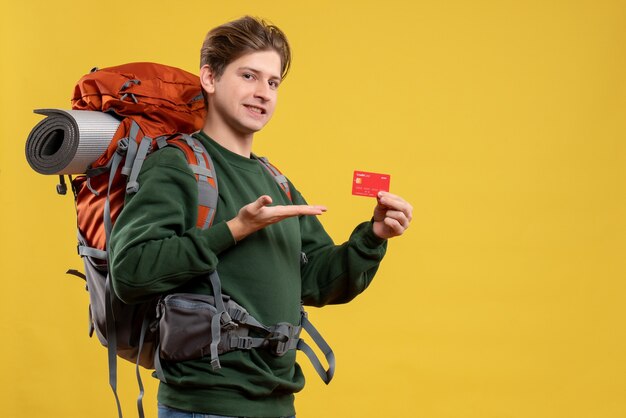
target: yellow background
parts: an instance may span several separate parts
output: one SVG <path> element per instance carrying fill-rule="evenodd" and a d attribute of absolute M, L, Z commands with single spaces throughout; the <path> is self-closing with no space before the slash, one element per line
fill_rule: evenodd
<path fill-rule="evenodd" d="M 626 218 L 626 3 L 607 0 L 551 1 L 291 1 L 57 1 L 11 1 L 1 11 L 0 284 L 0 407 L 5 417 L 114 417 L 116 408 L 108 386 L 105 350 L 87 336 L 87 295 L 80 280 L 63 273 L 82 264 L 75 251 L 73 201 L 55 194 L 56 179 L 34 173 L 24 160 L 24 140 L 40 118 L 31 110 L 44 107 L 67 108 L 75 81 L 93 66 L 105 67 L 131 61 L 157 61 L 196 72 L 200 45 L 207 29 L 247 13 L 266 17 L 287 31 L 294 51 L 293 69 L 280 89 L 279 107 L 273 121 L 256 140 L 256 152 L 267 155 L 292 178 L 311 203 L 329 205 L 323 221 L 336 241 L 344 240 L 357 222 L 369 218 L 374 201 L 350 195 L 352 169 L 391 173 L 392 191 L 404 196 L 415 206 L 415 219 L 406 235 L 390 242 L 388 256 L 370 289 L 350 305 L 312 310 L 311 316 L 335 350 L 338 360 L 337 375 L 329 387 L 324 386 L 304 360 L 309 385 L 297 398 L 298 417 L 553 418 L 626 418 Z M 134 401 L 137 390 L 131 364 L 122 364 L 119 389 L 127 416 L 136 416 Z M 147 415 L 155 417 L 156 382 L 145 370 Z"/>

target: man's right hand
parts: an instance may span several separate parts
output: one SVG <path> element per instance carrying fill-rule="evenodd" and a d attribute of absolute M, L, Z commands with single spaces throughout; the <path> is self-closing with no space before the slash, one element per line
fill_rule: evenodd
<path fill-rule="evenodd" d="M 233 236 L 236 241 L 240 241 L 252 233 L 264 228 L 269 225 L 273 224 L 290 217 L 306 215 L 321 215 L 328 209 L 324 206 L 314 205 L 287 205 L 269 206 L 272 202 L 271 196 L 263 195 L 253 202 L 241 208 L 236 217 L 226 222 Z"/>

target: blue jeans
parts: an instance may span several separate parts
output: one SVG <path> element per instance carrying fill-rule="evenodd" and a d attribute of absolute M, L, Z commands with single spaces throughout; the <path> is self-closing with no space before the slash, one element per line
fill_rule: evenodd
<path fill-rule="evenodd" d="M 160 404 L 158 404 L 158 418 L 244 418 L 242 417 L 232 417 L 217 415 L 198 413 L 189 412 L 176 409 Z M 290 417 L 284 417 L 287 418 L 295 418 L 295 415 Z"/>

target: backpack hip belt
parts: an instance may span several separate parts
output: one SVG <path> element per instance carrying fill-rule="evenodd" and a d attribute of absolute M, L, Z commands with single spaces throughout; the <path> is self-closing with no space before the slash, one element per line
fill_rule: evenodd
<path fill-rule="evenodd" d="M 299 326 L 284 321 L 271 326 L 264 325 L 256 319 L 243 307 L 226 295 L 221 293 L 220 283 L 217 271 L 208 275 L 215 296 L 184 293 L 174 293 L 161 298 L 157 306 L 158 343 L 154 355 L 154 365 L 157 376 L 163 383 L 167 381 L 162 370 L 161 359 L 175 362 L 200 359 L 206 357 L 210 357 L 213 369 L 220 369 L 219 355 L 236 350 L 265 349 L 276 356 L 282 356 L 290 350 L 300 350 L 308 357 L 319 376 L 325 383 L 329 383 L 333 376 L 335 368 L 334 352 L 310 322 L 302 306 Z M 324 368 L 317 356 L 310 347 L 300 336 L 304 328 L 324 355 L 329 369 Z"/>
<path fill-rule="evenodd" d="M 218 315 L 213 296 L 181 293 L 167 295 L 159 303 L 157 313 L 159 333 L 160 358 L 164 360 L 174 362 L 198 359 L 210 355 L 210 346 L 212 342 L 211 322 L 214 316 Z M 255 348 L 265 349 L 277 356 L 282 356 L 290 350 L 296 350 L 302 327 L 284 322 L 269 327 L 261 324 L 240 305 L 226 295 L 222 296 L 228 314 L 232 321 L 220 326 L 220 339 L 218 346 L 218 355 L 237 350 L 249 350 Z"/>

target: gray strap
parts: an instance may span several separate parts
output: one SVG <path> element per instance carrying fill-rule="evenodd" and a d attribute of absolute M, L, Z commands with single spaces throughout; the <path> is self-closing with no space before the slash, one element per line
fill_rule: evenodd
<path fill-rule="evenodd" d="M 117 338 L 115 320 L 112 310 L 113 310 L 112 304 L 113 292 L 110 276 L 107 274 L 105 285 L 105 311 L 107 339 L 108 367 L 109 365 L 109 383 L 115 397 L 119 418 L 123 418 L 121 406 L 117 392 Z"/>
<path fill-rule="evenodd" d="M 126 188 L 126 193 L 131 194 L 135 193 L 139 190 L 139 185 L 137 181 L 141 168 L 146 157 L 148 153 L 152 140 L 150 137 L 144 136 L 141 141 L 139 148 L 133 162 L 131 171 Z"/>
<path fill-rule="evenodd" d="M 81 257 L 91 257 L 96 258 L 102 260 L 106 260 L 108 259 L 107 252 L 96 248 L 90 247 L 88 247 L 84 245 L 79 245 L 78 248 L 78 252 Z"/>
<path fill-rule="evenodd" d="M 234 322 L 252 327 L 258 328 L 266 332 L 271 332 L 270 328 L 262 324 L 258 321 L 245 310 L 241 307 L 232 307 L 227 309 L 228 314 Z"/>
<path fill-rule="evenodd" d="M 278 356 L 282 356 L 290 350 L 298 348 L 301 327 L 286 323 L 281 323 L 270 328 L 266 337 L 262 338 L 256 337 L 250 337 L 246 335 L 230 335 L 226 342 L 227 351 L 238 349 L 246 350 L 261 347 L 269 349 L 272 353 Z M 267 330 L 266 326 L 262 328 Z"/>
<path fill-rule="evenodd" d="M 160 136 L 155 139 L 156 143 L 158 148 L 161 149 L 168 145 L 166 136 Z"/>
<path fill-rule="evenodd" d="M 267 340 L 264 338 L 257 338 L 242 336 L 231 336 L 228 342 L 228 349 L 231 350 L 239 349 L 244 350 L 248 350 L 254 348 L 259 348 L 264 346 L 267 344 Z"/>
<path fill-rule="evenodd" d="M 95 196 L 99 196 L 99 194 L 91 185 L 91 177 L 88 177 L 86 181 L 86 185 L 87 187 Z"/>
<path fill-rule="evenodd" d="M 201 166 L 204 166 L 203 152 L 207 152 L 206 151 L 200 142 L 195 140 L 193 137 L 187 134 L 183 134 L 182 137 L 189 146 L 191 148 L 192 148 L 196 156 L 197 160 Z"/>
<path fill-rule="evenodd" d="M 139 418 L 145 418 L 143 406 L 144 387 L 142 381 L 139 366 L 142 351 L 145 338 L 149 325 L 150 321 L 148 315 L 148 311 L 146 311 L 143 318 L 138 348 L 136 364 L 136 375 L 140 391 L 137 400 L 137 405 Z"/>
<path fill-rule="evenodd" d="M 199 204 L 209 208 L 209 212 L 205 223 L 201 229 L 206 229 L 210 226 L 216 210 L 218 199 L 218 184 L 217 179 L 214 174 L 215 171 L 211 157 L 201 142 L 189 135 L 184 134 L 183 138 L 194 151 L 196 158 L 199 162 L 198 166 L 190 165 L 192 171 L 200 176 L 198 183 L 198 200 Z M 214 189 L 210 184 L 207 178 L 212 178 L 216 184 Z M 207 165 L 205 162 L 204 156 L 206 156 Z"/>
<path fill-rule="evenodd" d="M 193 173 L 202 176 L 212 178 L 213 176 L 211 170 L 205 167 L 191 164 L 189 166 Z"/>
<path fill-rule="evenodd" d="M 138 148 L 136 139 L 139 132 L 139 125 L 133 120 L 131 124 L 130 130 L 128 138 L 128 145 L 125 164 L 121 171 L 122 174 L 127 176 L 130 174 L 133 161 L 134 161 Z"/>
<path fill-rule="evenodd" d="M 214 174 L 214 167 L 210 155 L 200 141 L 187 134 L 182 134 L 181 137 L 193 151 L 198 164 L 190 164 L 188 165 L 193 173 L 199 176 L 198 181 L 198 204 L 209 209 L 207 219 L 200 229 L 206 229 L 210 226 L 215 214 L 218 200 L 217 179 Z M 181 149 L 183 146 L 172 141 L 171 145 Z M 169 144 L 162 141 L 157 143 L 160 148 Z M 216 186 L 215 188 L 209 183 L 208 178 L 212 178 Z"/>
<path fill-rule="evenodd" d="M 103 218 L 105 229 L 106 244 L 108 249 L 109 240 L 112 227 L 112 223 L 110 209 L 110 192 L 113 180 L 116 172 L 120 164 L 123 157 L 119 152 L 116 152 L 112 159 L 111 168 L 109 176 L 109 181 L 107 191 L 107 197 L 105 201 L 104 209 Z"/>
<path fill-rule="evenodd" d="M 303 312 L 301 320 L 302 328 L 306 330 L 316 344 L 320 349 L 324 355 L 328 364 L 328 370 L 324 369 L 319 360 L 309 345 L 301 338 L 298 342 L 297 349 L 303 352 L 308 357 L 321 379 L 327 384 L 333 379 L 336 363 L 334 353 L 330 347 L 308 319 L 306 313 Z"/>
<path fill-rule="evenodd" d="M 210 225 L 210 223 L 216 209 L 218 198 L 218 190 L 210 185 L 207 181 L 198 181 L 198 204 L 209 208 L 209 213 L 206 220 L 205 225 L 203 225 L 202 229 L 207 229 Z"/>
<path fill-rule="evenodd" d="M 324 383 L 328 384 L 332 378 L 332 374 L 334 373 L 334 366 L 332 370 L 326 371 L 312 349 L 304 340 L 300 339 L 298 343 L 297 349 L 301 351 L 306 355 L 313 366 L 317 373 L 324 382 Z"/>
<path fill-rule="evenodd" d="M 241 336 L 231 336 L 227 342 L 227 351 L 238 349 L 247 350 L 254 348 L 259 348 L 271 346 L 270 341 L 268 338 Z M 281 355 L 285 353 L 289 350 L 297 349 L 300 340 L 298 338 L 290 337 L 285 342 L 279 342 L 275 350 L 279 353 L 273 353 L 277 355 Z"/>
<path fill-rule="evenodd" d="M 225 324 L 233 321 L 228 314 L 224 303 L 223 296 L 221 289 L 221 284 L 220 279 L 218 273 L 214 270 L 209 276 L 210 282 L 212 287 L 215 304 L 218 314 L 225 314 L 225 318 L 228 317 L 223 321 Z"/>
<path fill-rule="evenodd" d="M 259 157 L 253 154 L 253 158 L 256 158 L 261 164 L 261 165 L 267 169 L 284 192 L 289 196 L 290 194 L 290 189 L 289 184 L 287 178 L 278 171 L 269 161 L 266 157 Z"/>
<path fill-rule="evenodd" d="M 209 276 L 210 282 L 212 287 L 214 300 L 217 313 L 211 320 L 211 341 L 210 348 L 211 364 L 214 370 L 221 368 L 218 355 L 218 346 L 220 342 L 222 326 L 233 324 L 232 320 L 226 310 L 221 289 L 221 285 L 218 273 L 214 270 Z"/>
<path fill-rule="evenodd" d="M 107 335 L 107 345 L 109 372 L 109 383 L 114 394 L 117 406 L 119 418 L 123 418 L 121 406 L 117 392 L 117 340 L 115 320 L 113 314 L 112 300 L 113 296 L 113 291 L 110 276 L 107 274 L 105 285 L 105 319 Z M 103 220 L 105 228 L 106 245 L 108 249 L 112 227 L 112 223 L 110 209 L 110 193 L 113 180 L 123 157 L 121 148 L 117 150 L 111 161 L 111 166 L 107 191 L 107 196 L 104 207 Z"/>
<path fill-rule="evenodd" d="M 211 338 L 210 351 L 211 365 L 214 371 L 222 367 L 219 361 L 218 350 L 218 346 L 220 342 L 221 338 L 221 326 L 220 315 L 218 314 L 213 317 L 211 321 Z"/>
<path fill-rule="evenodd" d="M 78 254 L 82 257 L 95 258 L 101 260 L 108 260 L 108 255 L 106 251 L 100 250 L 96 248 L 90 247 L 87 244 L 87 242 L 83 235 L 81 234 L 80 229 L 77 229 L 77 239 L 79 244 L 77 248 Z"/>

